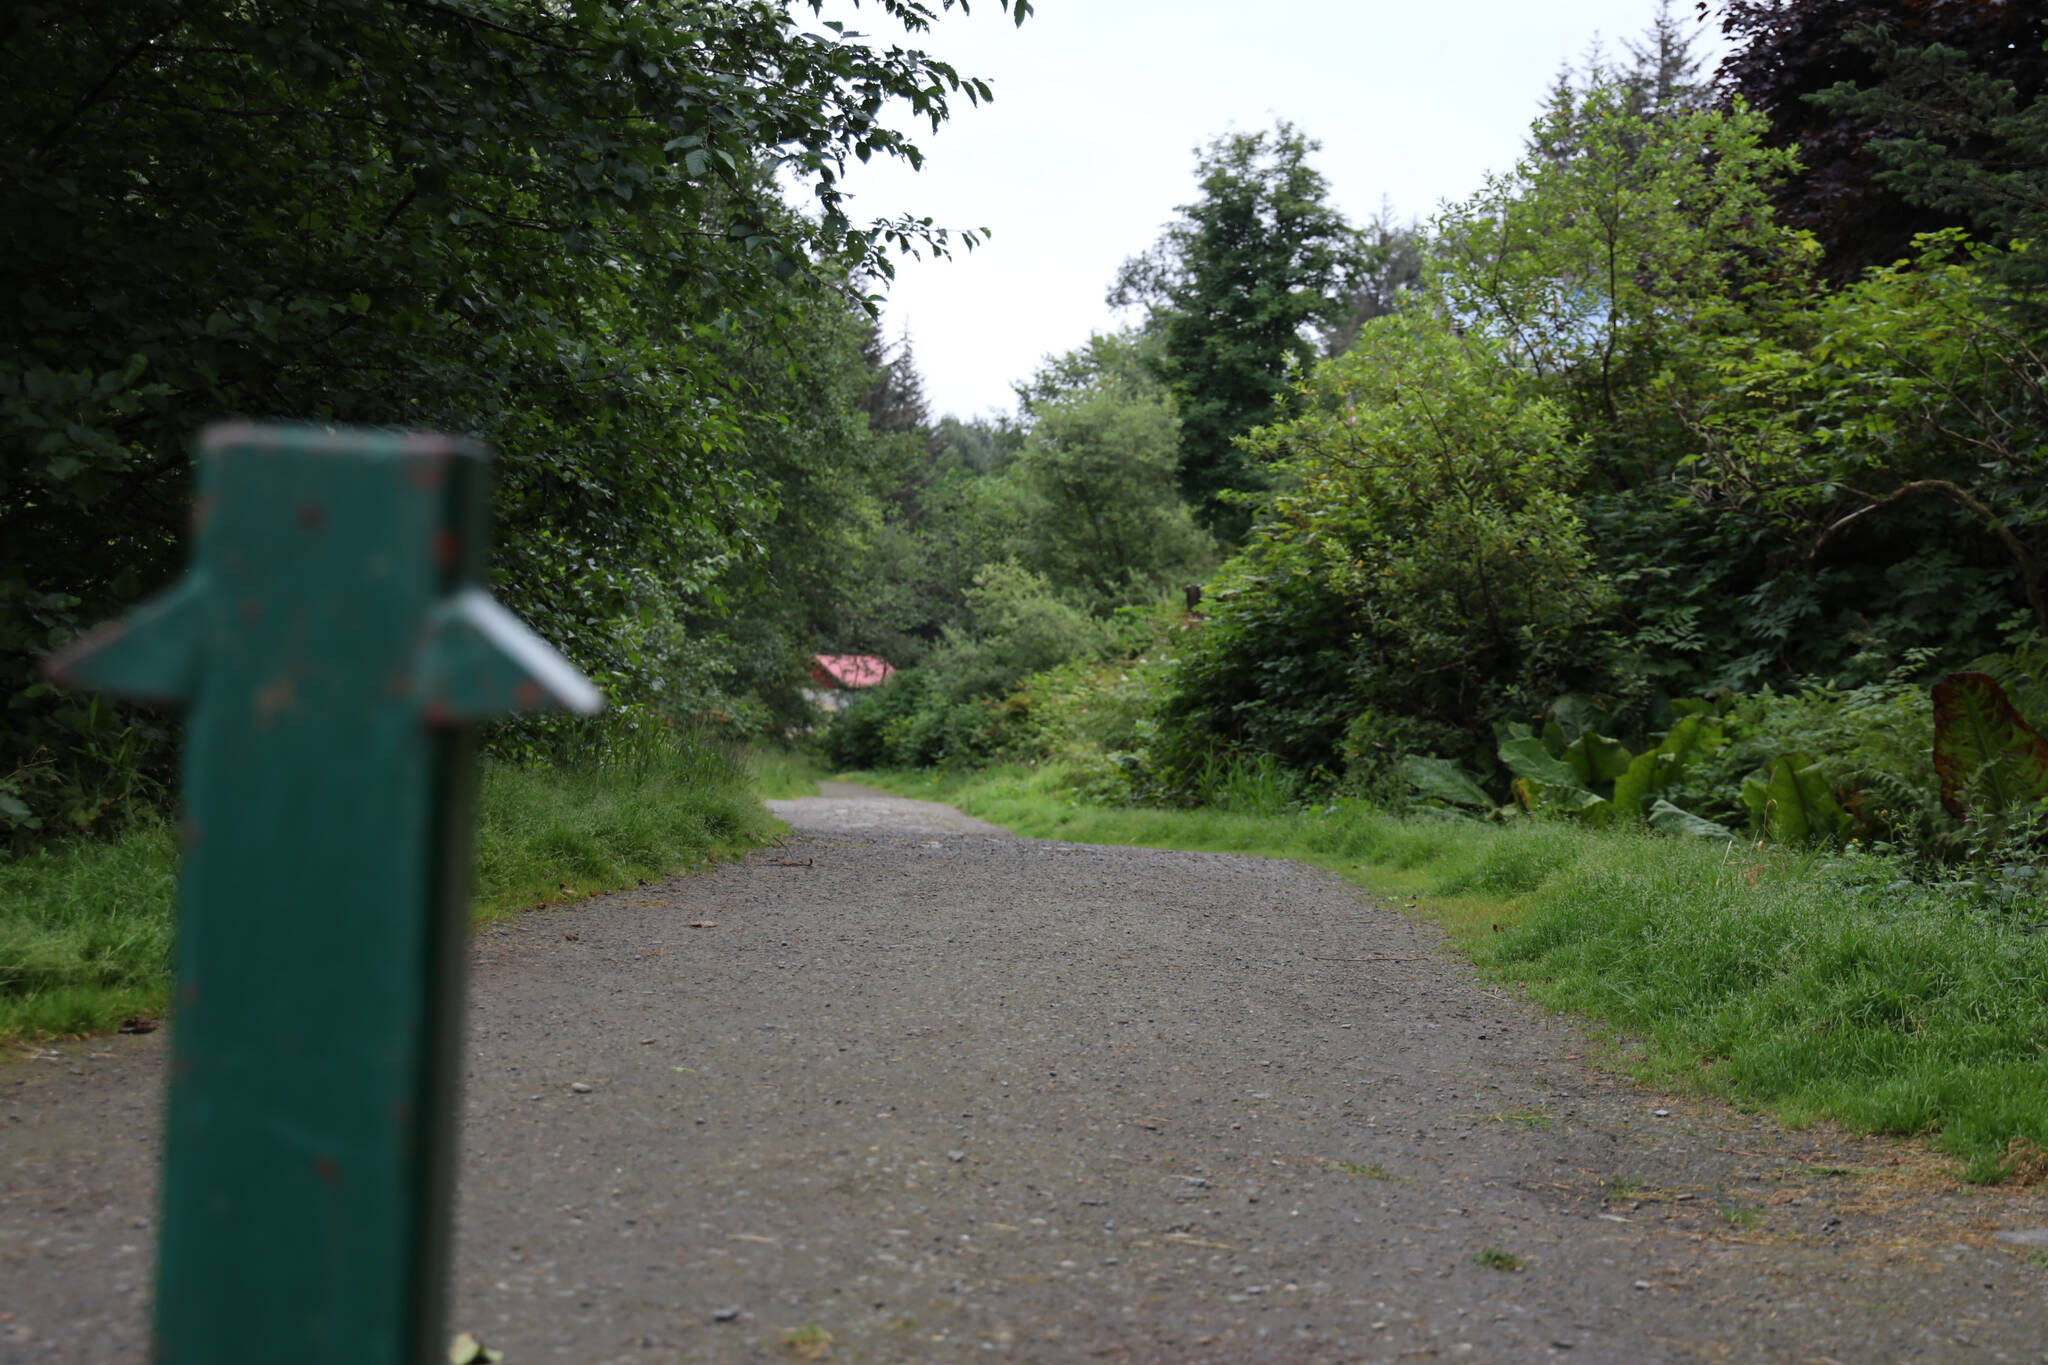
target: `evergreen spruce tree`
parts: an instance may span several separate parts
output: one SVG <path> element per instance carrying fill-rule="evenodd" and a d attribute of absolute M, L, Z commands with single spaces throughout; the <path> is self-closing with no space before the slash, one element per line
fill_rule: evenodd
<path fill-rule="evenodd" d="M 1312 329 L 1343 324 L 1349 297 L 1365 264 L 1358 234 L 1328 201 L 1328 181 L 1308 163 L 1320 145 L 1283 120 L 1270 131 L 1228 134 L 1198 152 L 1200 198 L 1186 206 L 1149 252 L 1126 261 L 1107 297 L 1113 307 L 1142 307 L 1159 341 L 1157 369 L 1176 399 L 1181 422 L 1180 479 L 1184 494 L 1207 523 L 1229 540 L 1242 533 L 1250 518 L 1228 495 L 1261 488 L 1262 474 L 1235 444 L 1238 437 L 1271 418 L 1294 370 L 1316 358 Z"/>

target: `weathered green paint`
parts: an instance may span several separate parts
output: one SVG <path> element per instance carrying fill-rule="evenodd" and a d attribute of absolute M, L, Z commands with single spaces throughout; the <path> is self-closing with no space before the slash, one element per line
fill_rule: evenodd
<path fill-rule="evenodd" d="M 185 841 L 157 1294 L 155 1359 L 168 1365 L 413 1365 L 439 1357 L 469 861 L 472 720 L 514 706 L 596 710 L 598 694 L 563 660 L 478 588 L 483 542 L 484 453 L 441 436 L 234 423 L 210 429 L 200 441 L 193 565 L 177 587 L 50 662 L 57 680 L 187 704 L 183 788 Z"/>

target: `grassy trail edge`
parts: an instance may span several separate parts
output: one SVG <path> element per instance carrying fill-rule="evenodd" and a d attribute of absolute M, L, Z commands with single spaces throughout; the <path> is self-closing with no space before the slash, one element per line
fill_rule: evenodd
<path fill-rule="evenodd" d="M 786 828 L 765 810 L 756 791 L 802 784 L 803 773 L 772 761 L 747 769 L 717 753 L 686 751 L 655 763 L 614 767 L 525 768 L 486 762 L 478 794 L 471 906 L 472 923 L 482 924 L 657 880 L 740 856 L 777 838 Z M 0 1043 L 106 1033 L 131 1017 L 160 1018 L 169 1006 L 177 889 L 177 849 L 174 825 L 162 817 L 140 817 L 117 839 L 71 843 L 0 864 Z"/>

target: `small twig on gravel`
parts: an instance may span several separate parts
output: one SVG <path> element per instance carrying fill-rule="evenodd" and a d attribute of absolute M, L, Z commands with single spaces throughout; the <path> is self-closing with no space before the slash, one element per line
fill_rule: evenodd
<path fill-rule="evenodd" d="M 801 861 L 789 860 L 773 860 L 771 865 L 783 867 L 812 867 L 814 860 L 809 857 Z"/>
<path fill-rule="evenodd" d="M 1328 962 L 1409 962 L 1425 960 L 1422 956 L 1403 957 L 1379 955 L 1360 957 L 1313 957 L 1312 960 Z"/>

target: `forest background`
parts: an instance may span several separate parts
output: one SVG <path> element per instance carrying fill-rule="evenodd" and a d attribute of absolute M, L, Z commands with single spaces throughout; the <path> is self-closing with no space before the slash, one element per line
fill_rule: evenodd
<path fill-rule="evenodd" d="M 507 723 L 489 735 L 484 899 L 505 908 L 740 846 L 765 829 L 724 746 L 808 736 L 838 768 L 970 770 L 1017 764 L 1040 795 L 1073 805 L 1606 831 L 1819 856 L 1876 913 L 1957 916 L 2011 944 L 2002 988 L 2042 1007 L 2040 849 L 2048 791 L 2048 493 L 2047 22 L 2001 0 L 1728 0 L 1725 62 L 1703 71 L 1690 16 L 1665 3 L 1640 38 L 1560 74 L 1514 165 L 1426 222 L 1349 222 L 1331 205 L 1308 129 L 1229 131 L 1199 150 L 1181 215 L 1104 285 L 1129 326 L 1083 339 L 1018 382 L 1014 415 L 964 420 L 927 411 L 911 346 L 872 321 L 896 253 L 974 244 L 927 219 L 854 222 L 840 188 L 849 160 L 923 156 L 896 115 L 938 125 L 989 90 L 927 54 L 801 23 L 804 3 L 272 0 L 227 6 L 147 0 L 111 11 L 24 4 L 0 22 L 0 271 L 17 306 L 0 319 L 0 850 L 0 991 L 29 1028 L 91 1027 L 159 990 L 171 926 L 166 896 L 146 924 L 96 892 L 80 857 L 168 866 L 176 718 L 49 687 L 37 660 L 177 573 L 197 428 L 228 414 L 454 428 L 498 450 L 493 589 L 605 688 L 605 719 Z M 878 653 L 901 671 L 824 725 L 806 693 L 814 654 Z M 878 0 L 916 35 L 956 6 Z"/>
<path fill-rule="evenodd" d="M 931 477 L 900 524 L 930 524 L 920 602 L 952 605 L 893 636 L 877 621 L 861 637 L 917 667 L 834 722 L 824 744 L 842 767 L 960 766 L 1011 758 L 1054 762 L 1089 799 L 1215 806 L 1249 771 L 1267 803 L 1359 798 L 1378 806 L 1503 820 L 1526 815 L 1882 850 L 1923 871 L 1989 860 L 2021 900 L 2048 770 L 2041 720 L 2041 265 L 2030 249 L 2048 187 L 2042 24 L 2008 5 L 1735 4 L 1724 17 L 1733 48 L 1715 80 L 1703 77 L 1690 26 L 1666 4 L 1640 39 L 1561 74 L 1516 166 L 1425 224 L 1347 223 L 1331 207 L 1306 134 L 1289 126 L 1223 136 L 1199 154 L 1197 195 L 1151 249 L 1130 258 L 1109 291 L 1135 323 L 1053 359 L 1020 386 L 1015 420 L 930 429 Z"/>

